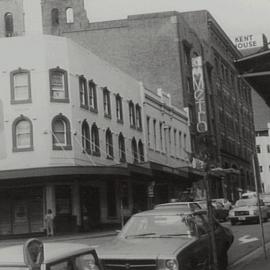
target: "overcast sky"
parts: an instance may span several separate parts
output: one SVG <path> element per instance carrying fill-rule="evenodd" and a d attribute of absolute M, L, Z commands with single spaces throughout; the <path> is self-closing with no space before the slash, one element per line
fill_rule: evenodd
<path fill-rule="evenodd" d="M 264 32 L 270 40 L 270 0 L 84 0 L 90 22 L 108 20 L 121 19 L 125 18 L 129 15 L 165 11 L 170 11 L 175 10 L 180 12 L 185 11 L 205 9 L 209 11 L 227 34 L 229 37 L 233 38 L 239 35 L 248 34 L 260 35 Z"/>

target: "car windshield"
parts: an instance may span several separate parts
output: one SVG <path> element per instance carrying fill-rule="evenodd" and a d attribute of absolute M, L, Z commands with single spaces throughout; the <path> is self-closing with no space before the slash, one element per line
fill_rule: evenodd
<path fill-rule="evenodd" d="M 253 200 L 248 199 L 244 199 L 242 200 L 238 200 L 235 205 L 236 205 L 236 207 L 251 206 L 256 206 L 257 204 L 257 200 L 251 199 Z"/>
<path fill-rule="evenodd" d="M 126 238 L 137 237 L 150 237 L 183 236 L 190 236 L 195 232 L 193 223 L 188 220 L 187 216 L 173 215 L 150 215 L 148 216 L 134 216 L 130 219 L 121 232 L 120 237 Z"/>

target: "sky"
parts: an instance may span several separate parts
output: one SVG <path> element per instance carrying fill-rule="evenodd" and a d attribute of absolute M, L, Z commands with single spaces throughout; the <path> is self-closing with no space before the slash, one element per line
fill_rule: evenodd
<path fill-rule="evenodd" d="M 209 11 L 223 29 L 233 41 L 236 36 L 252 34 L 260 38 L 263 32 L 268 38 L 270 41 L 270 0 L 84 0 L 88 16 L 90 22 L 111 20 L 120 19 L 124 19 L 129 15 L 166 11 L 179 11 L 179 12 L 204 9 Z"/>

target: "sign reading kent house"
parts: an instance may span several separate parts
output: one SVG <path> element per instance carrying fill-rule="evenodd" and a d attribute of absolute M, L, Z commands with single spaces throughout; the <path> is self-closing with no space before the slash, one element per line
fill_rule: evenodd
<path fill-rule="evenodd" d="M 245 35 L 240 35 L 234 38 L 234 41 L 235 45 L 239 50 L 244 49 L 252 48 L 261 46 L 262 44 L 261 36 L 257 35 L 249 34 Z"/>
<path fill-rule="evenodd" d="M 197 118 L 197 131 L 200 133 L 204 133 L 208 131 L 207 120 L 206 110 L 205 91 L 205 87 L 203 75 L 202 58 L 201 56 L 197 56 L 192 58 L 192 71 L 193 81 L 194 95 L 196 108 Z"/>

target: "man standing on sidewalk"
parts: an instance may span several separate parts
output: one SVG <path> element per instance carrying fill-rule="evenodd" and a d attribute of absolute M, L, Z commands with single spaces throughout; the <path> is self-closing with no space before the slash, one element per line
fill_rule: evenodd
<path fill-rule="evenodd" d="M 48 209 L 47 214 L 45 216 L 45 220 L 46 230 L 47 236 L 53 236 L 54 234 L 54 216 L 51 209 Z"/>

